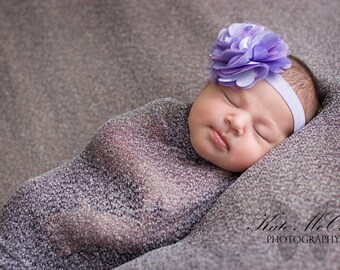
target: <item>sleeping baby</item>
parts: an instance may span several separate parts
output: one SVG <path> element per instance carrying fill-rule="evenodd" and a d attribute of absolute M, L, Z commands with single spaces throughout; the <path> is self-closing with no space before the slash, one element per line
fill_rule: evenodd
<path fill-rule="evenodd" d="M 315 116 L 320 105 L 317 83 L 310 69 L 299 59 L 289 54 L 288 46 L 280 36 L 263 26 L 251 23 L 235 23 L 219 32 L 215 45 L 210 50 L 210 79 L 192 104 L 168 98 L 157 100 L 133 111 L 114 117 L 102 125 L 81 154 L 66 164 L 26 182 L 7 203 L 0 213 L 0 256 L 3 249 L 8 254 L 7 265 L 18 263 L 15 258 L 29 258 L 25 266 L 36 265 L 72 268 L 81 260 L 82 266 L 99 268 L 109 266 L 113 267 L 155 248 L 174 243 L 187 235 L 193 227 L 211 207 L 218 197 L 236 178 L 286 138 L 299 130 Z M 39 255 L 33 255 L 29 245 L 45 250 Z M 7 224 L 21 224 L 25 231 Z"/>

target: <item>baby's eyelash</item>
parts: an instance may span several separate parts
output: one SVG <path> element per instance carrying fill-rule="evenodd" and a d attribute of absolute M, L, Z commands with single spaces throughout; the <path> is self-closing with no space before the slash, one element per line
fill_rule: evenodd
<path fill-rule="evenodd" d="M 222 91 L 224 95 L 230 104 L 234 106 L 236 108 L 238 108 L 228 97 L 224 91 Z"/>
<path fill-rule="evenodd" d="M 255 132 L 263 139 L 267 141 L 266 138 L 263 137 L 257 130 L 254 126 L 252 126 Z"/>

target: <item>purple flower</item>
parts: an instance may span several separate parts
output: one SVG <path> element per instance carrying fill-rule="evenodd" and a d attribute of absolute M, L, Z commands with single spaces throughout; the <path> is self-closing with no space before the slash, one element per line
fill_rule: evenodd
<path fill-rule="evenodd" d="M 210 69 L 211 71 L 211 80 L 215 83 L 225 86 L 231 87 L 250 88 L 258 81 L 266 78 L 270 72 L 279 73 L 291 66 L 291 61 L 287 56 L 289 52 L 288 46 L 283 40 L 281 35 L 275 33 L 264 26 L 245 22 L 246 23 L 235 23 L 226 28 L 222 29 L 219 33 L 215 44 L 211 49 L 210 58 L 212 62 Z"/>

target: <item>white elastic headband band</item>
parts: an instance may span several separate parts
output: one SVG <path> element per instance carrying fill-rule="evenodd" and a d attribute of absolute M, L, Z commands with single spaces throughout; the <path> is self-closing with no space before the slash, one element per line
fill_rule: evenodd
<path fill-rule="evenodd" d="M 295 132 L 302 128 L 305 124 L 305 117 L 303 108 L 301 103 L 298 97 L 295 92 L 288 83 L 281 75 L 274 73 L 270 73 L 265 80 L 270 84 L 272 85 L 274 89 L 278 92 L 287 104 L 291 112 L 293 117 L 294 127 L 294 132 Z"/>

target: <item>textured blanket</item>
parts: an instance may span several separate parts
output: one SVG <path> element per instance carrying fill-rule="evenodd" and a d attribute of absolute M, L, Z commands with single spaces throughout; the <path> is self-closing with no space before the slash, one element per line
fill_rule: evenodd
<path fill-rule="evenodd" d="M 191 147 L 187 120 L 189 114 L 190 104 L 182 103 L 174 99 L 160 99 L 133 111 L 109 120 L 99 128 L 93 138 L 80 155 L 71 161 L 43 175 L 25 182 L 0 212 L 0 265 L 7 269 L 15 268 L 62 269 L 109 269 L 150 250 L 182 239 L 211 206 L 218 196 L 238 176 L 221 169 L 202 159 Z"/>
<path fill-rule="evenodd" d="M 116 269 L 262 269 L 340 269 L 339 245 L 330 238 L 328 243 L 306 243 L 298 240 L 305 233 L 304 229 L 317 213 L 324 213 L 331 209 L 339 211 L 340 177 L 339 171 L 340 97 L 339 54 L 339 0 L 305 0 L 296 1 L 244 0 L 240 1 L 224 0 L 137 0 L 119 0 L 29 1 L 14 0 L 0 2 L 0 205 L 9 200 L 20 185 L 63 164 L 76 164 L 74 158 L 85 149 L 99 125 L 114 116 L 132 110 L 159 98 L 170 97 L 190 104 L 205 84 L 209 75 L 207 71 L 208 48 L 212 45 L 219 29 L 232 23 L 247 20 L 266 25 L 275 32 L 284 34 L 293 54 L 303 59 L 321 81 L 321 88 L 326 97 L 319 115 L 303 129 L 289 138 L 244 173 L 220 195 L 212 207 L 196 225 L 188 236 L 174 244 L 155 249 L 121 265 Z M 284 234 L 297 236 L 296 243 L 287 243 L 267 242 L 267 236 L 277 236 L 280 232 L 254 231 L 265 217 L 277 214 L 283 210 L 289 217 L 284 220 L 284 215 L 278 216 L 271 225 L 294 224 L 296 229 Z M 116 206 L 98 205 L 79 192 L 50 214 L 87 209 L 123 216 L 125 212 L 115 213 Z M 45 253 L 68 254 L 68 248 L 51 250 L 50 241 L 44 238 L 41 242 L 49 244 Z M 28 253 L 38 249 L 28 236 L 17 241 L 27 242 Z M 70 246 L 80 254 L 89 254 L 87 245 Z M 30 216 L 35 202 L 32 197 L 32 207 L 17 206 L 27 212 L 20 214 Z M 337 236 L 334 231 L 318 230 L 322 235 Z M 32 225 L 30 232 L 42 229 L 40 225 Z M 20 223 L 14 223 L 12 229 L 21 229 Z M 37 251 L 35 257 L 49 257 Z M 51 174 L 56 174 L 64 167 L 60 167 Z M 93 195 L 98 185 L 92 185 Z M 24 262 L 32 262 L 32 258 L 25 258 Z M 104 255 L 99 252 L 95 260 Z M 82 258 L 77 268 L 82 268 Z M 99 194 L 106 189 L 97 189 Z M 308 236 L 316 233 L 308 231 Z"/>

